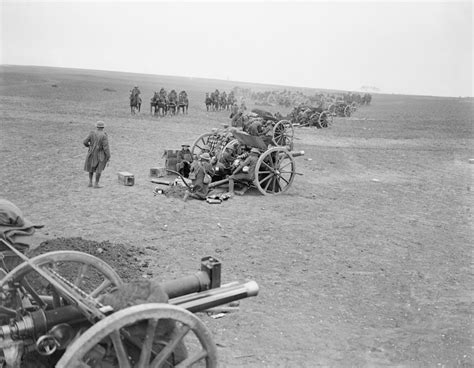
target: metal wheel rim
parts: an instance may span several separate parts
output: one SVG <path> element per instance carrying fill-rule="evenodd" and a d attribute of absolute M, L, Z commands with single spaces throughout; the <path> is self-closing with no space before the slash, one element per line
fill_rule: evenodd
<path fill-rule="evenodd" d="M 208 138 L 214 134 L 212 133 L 207 133 L 203 134 L 196 139 L 193 144 L 191 150 L 192 155 L 200 155 L 204 146 L 208 144 Z"/>
<path fill-rule="evenodd" d="M 346 117 L 350 117 L 351 113 L 351 106 L 349 105 L 347 105 L 344 110 L 344 114 Z"/>
<path fill-rule="evenodd" d="M 278 146 L 286 146 L 291 150 L 293 147 L 294 128 L 292 124 L 289 120 L 281 120 L 274 126 L 273 131 L 273 142 Z"/>
<path fill-rule="evenodd" d="M 226 150 L 229 147 L 234 147 L 234 152 L 236 152 L 236 148 L 240 145 L 240 142 L 236 139 L 231 139 L 224 147 L 219 153 L 217 159 L 218 157 L 218 161 L 222 156 L 222 155 Z"/>
<path fill-rule="evenodd" d="M 85 368 L 90 366 L 82 360 L 85 355 L 105 338 L 111 337 L 115 351 L 119 359 L 120 368 L 125 367 L 130 368 L 129 356 L 121 339 L 120 329 L 139 322 L 148 321 L 147 328 L 147 333 L 142 345 L 139 363 L 133 367 L 147 368 L 169 366 L 164 365 L 178 343 L 191 331 L 198 339 L 203 349 L 200 354 L 196 354 L 179 363 L 179 367 L 190 367 L 193 363 L 205 359 L 206 367 L 211 368 L 217 367 L 217 350 L 209 331 L 202 321 L 192 313 L 180 307 L 159 303 L 149 303 L 130 307 L 117 312 L 93 325 L 72 344 L 68 348 L 57 364 L 55 368 L 71 368 L 78 367 Z M 156 325 L 159 319 L 169 319 L 181 323 L 184 327 L 172 339 L 150 363 L 151 346 L 156 330 Z M 158 358 L 162 358 L 163 363 L 158 362 Z"/>
<path fill-rule="evenodd" d="M 260 192 L 265 195 L 270 194 L 280 194 L 285 192 L 290 188 L 295 176 L 295 161 L 291 153 L 282 147 L 275 147 L 266 151 L 260 156 L 256 166 L 254 183 Z"/>
<path fill-rule="evenodd" d="M 329 124 L 331 119 L 332 119 L 332 116 L 329 111 L 326 110 L 322 112 L 321 113 L 318 120 L 318 121 L 321 127 L 328 127 Z"/>
<path fill-rule="evenodd" d="M 84 276 L 90 267 L 92 267 L 104 276 L 104 280 L 93 290 L 88 295 L 90 298 L 97 298 L 100 293 L 108 288 L 122 285 L 123 283 L 120 277 L 111 266 L 102 260 L 96 257 L 86 253 L 74 251 L 53 251 L 31 258 L 30 261 L 33 265 L 40 267 L 53 265 L 62 262 L 72 262 L 82 264 L 80 268 L 80 272 L 72 283 L 79 288 Z M 35 272 L 33 268 L 27 262 L 23 262 L 8 273 L 4 278 L 0 280 L 0 288 L 10 281 L 16 281 L 21 279 L 31 272 Z"/>

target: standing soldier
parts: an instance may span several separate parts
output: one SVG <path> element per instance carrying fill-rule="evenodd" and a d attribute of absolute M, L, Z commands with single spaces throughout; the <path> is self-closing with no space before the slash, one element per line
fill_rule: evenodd
<path fill-rule="evenodd" d="M 99 184 L 100 177 L 102 172 L 105 168 L 111 157 L 109 146 L 107 133 L 104 131 L 105 125 L 103 121 L 98 121 L 96 125 L 96 131 L 91 131 L 83 143 L 89 149 L 85 161 L 84 170 L 89 173 L 89 187 L 102 188 Z M 93 175 L 95 172 L 95 183 L 93 186 Z"/>

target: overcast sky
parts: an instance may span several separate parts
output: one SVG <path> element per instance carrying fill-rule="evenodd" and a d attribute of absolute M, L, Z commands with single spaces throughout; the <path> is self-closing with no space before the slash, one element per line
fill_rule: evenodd
<path fill-rule="evenodd" d="M 383 92 L 447 96 L 473 96 L 473 30 L 472 26 L 473 8 L 471 1 L 420 2 L 352 1 L 345 2 L 243 1 L 198 2 L 128 1 L 79 1 L 1 0 L 1 64 L 36 65 L 121 71 L 151 74 L 202 77 L 318 88 L 357 90 L 364 86 L 375 86 Z"/>

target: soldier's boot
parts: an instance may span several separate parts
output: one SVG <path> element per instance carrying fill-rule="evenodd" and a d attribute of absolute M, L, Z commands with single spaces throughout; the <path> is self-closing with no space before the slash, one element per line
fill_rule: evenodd
<path fill-rule="evenodd" d="M 96 173 L 96 175 L 94 187 L 96 189 L 103 188 L 103 186 L 99 185 L 99 182 L 101 175 L 102 174 Z"/>

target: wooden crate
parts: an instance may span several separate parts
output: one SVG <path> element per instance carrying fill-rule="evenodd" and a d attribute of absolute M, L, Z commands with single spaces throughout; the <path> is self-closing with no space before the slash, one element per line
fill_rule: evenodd
<path fill-rule="evenodd" d="M 135 182 L 134 174 L 127 172 L 118 172 L 118 182 L 126 186 L 133 186 Z"/>
<path fill-rule="evenodd" d="M 167 173 L 166 168 L 160 167 L 152 167 L 151 169 L 150 167 L 150 172 L 149 176 L 152 177 L 163 177 L 167 176 L 168 172 Z"/>

